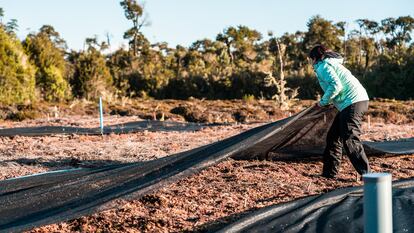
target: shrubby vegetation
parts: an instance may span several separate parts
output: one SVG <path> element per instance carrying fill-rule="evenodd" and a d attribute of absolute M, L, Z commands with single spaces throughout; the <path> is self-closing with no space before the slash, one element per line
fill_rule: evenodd
<path fill-rule="evenodd" d="M 60 101 L 64 100 L 70 96 L 69 87 L 67 80 L 67 62 L 64 58 L 64 54 L 66 49 L 66 45 L 64 40 L 60 38 L 59 33 L 56 32 L 52 26 L 44 25 L 37 34 L 29 34 L 23 42 L 23 45 L 32 62 L 36 65 L 37 69 L 36 74 L 36 85 L 41 93 L 41 98 L 47 101 Z"/>
<path fill-rule="evenodd" d="M 112 77 L 110 73 L 110 70 L 106 64 L 106 60 L 100 51 L 107 45 L 103 44 L 98 44 L 96 38 L 88 38 L 86 41 L 88 48 L 84 51 L 77 52 L 72 50 L 69 54 L 67 58 L 71 65 L 71 74 L 68 78 L 72 88 L 73 96 L 77 98 L 96 99 L 102 96 L 111 95 L 113 91 L 112 82 Z"/>
<path fill-rule="evenodd" d="M 356 21 L 357 30 L 346 31 L 348 22 L 333 22 L 318 16 L 313 17 L 307 22 L 308 30 L 303 32 L 289 33 L 276 37 L 270 32 L 266 35 L 245 26 L 228 27 L 218 34 L 215 39 L 203 39 L 196 41 L 189 47 L 178 46 L 174 48 L 169 47 L 167 43 L 151 43 L 142 32 L 142 27 L 147 26 L 144 10 L 135 0 L 122 0 L 120 5 L 124 10 L 125 16 L 131 23 L 131 28 L 125 32 L 124 39 L 128 40 L 129 49 L 122 48 L 110 53 L 106 52 L 109 42 L 99 42 L 97 38 L 87 38 L 85 50 L 78 51 L 69 51 L 65 42 L 51 25 L 45 25 L 36 33 L 30 33 L 24 41 L 19 42 L 13 33 L 19 28 L 15 20 L 0 25 L 0 100 L 1 104 L 24 103 L 37 99 L 56 102 L 77 98 L 94 99 L 99 96 L 126 97 L 187 99 L 191 97 L 202 99 L 274 99 L 282 104 L 292 98 L 314 99 L 320 91 L 311 66 L 307 60 L 307 51 L 316 44 L 323 44 L 340 53 L 344 56 L 346 64 L 367 89 L 371 97 L 410 99 L 414 98 L 414 45 L 411 37 L 414 26 L 414 19 L 410 16 L 383 19 L 380 23 L 363 18 Z"/>
<path fill-rule="evenodd" d="M 24 51 L 22 46 L 13 33 L 8 32 L 8 30 L 3 24 L 0 27 L 0 102 L 7 105 L 12 104 L 29 104 L 35 99 L 35 74 L 36 68 L 32 65 Z"/>

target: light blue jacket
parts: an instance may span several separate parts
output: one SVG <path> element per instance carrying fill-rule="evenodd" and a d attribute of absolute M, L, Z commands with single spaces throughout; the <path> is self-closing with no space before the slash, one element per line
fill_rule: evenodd
<path fill-rule="evenodd" d="M 324 92 L 324 94 L 320 101 L 320 105 L 324 106 L 332 103 L 340 111 L 353 104 L 357 102 L 369 100 L 368 94 L 357 78 L 354 77 L 349 70 L 342 65 L 344 59 L 340 58 L 327 58 L 315 64 L 314 65 L 314 69 L 317 75 L 318 80 L 320 85 Z"/>

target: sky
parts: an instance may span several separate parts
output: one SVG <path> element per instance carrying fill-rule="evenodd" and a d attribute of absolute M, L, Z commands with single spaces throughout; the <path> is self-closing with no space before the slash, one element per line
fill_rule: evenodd
<path fill-rule="evenodd" d="M 409 15 L 414 17 L 414 0 L 408 0 L 282 0 L 158 0 L 148 0 L 144 2 L 146 13 L 151 24 L 143 29 L 143 33 L 152 43 L 159 42 L 167 42 L 172 48 L 177 45 L 190 46 L 194 41 L 206 38 L 213 39 L 227 27 L 232 26 L 245 25 L 266 35 L 268 31 L 272 31 L 277 37 L 287 32 L 306 31 L 306 24 L 312 16 L 319 15 L 334 22 L 347 21 L 351 30 L 356 19 L 365 18 L 378 21 L 390 17 L 396 17 Z M 85 38 L 97 36 L 99 40 L 105 40 L 109 36 L 113 50 L 128 43 L 123 38 L 123 34 L 132 24 L 125 18 L 123 10 L 119 4 L 120 0 L 0 0 L 0 5 L 6 13 L 3 21 L 7 22 L 11 19 L 17 19 L 19 27 L 18 35 L 22 40 L 28 33 L 38 31 L 41 26 L 47 24 L 52 25 L 66 41 L 70 49 L 78 50 L 83 48 Z"/>

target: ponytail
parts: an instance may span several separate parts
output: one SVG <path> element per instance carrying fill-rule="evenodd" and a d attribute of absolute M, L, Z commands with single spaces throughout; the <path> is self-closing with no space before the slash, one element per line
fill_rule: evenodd
<path fill-rule="evenodd" d="M 328 50 L 325 46 L 321 45 L 315 45 L 317 46 L 313 47 L 309 53 L 309 57 L 317 62 L 323 60 L 323 57 L 324 59 L 326 53 Z"/>

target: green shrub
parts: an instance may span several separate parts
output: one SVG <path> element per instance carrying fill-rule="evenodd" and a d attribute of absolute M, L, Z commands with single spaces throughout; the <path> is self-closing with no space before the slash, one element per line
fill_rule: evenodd
<path fill-rule="evenodd" d="M 255 100 L 255 96 L 250 94 L 244 94 L 242 99 L 247 102 L 250 102 Z"/>
<path fill-rule="evenodd" d="M 70 95 L 69 86 L 66 76 L 66 62 L 64 58 L 64 49 L 56 47 L 59 46 L 52 41 L 50 33 L 59 35 L 49 26 L 44 26 L 38 34 L 29 34 L 23 44 L 29 57 L 37 67 L 36 78 L 36 85 L 43 99 L 49 101 L 59 101 L 67 99 Z"/>
<path fill-rule="evenodd" d="M 73 70 L 73 74 L 70 80 L 70 83 L 72 87 L 72 91 L 74 96 L 80 98 L 92 99 L 96 99 L 102 96 L 106 96 L 110 95 L 113 91 L 112 84 L 112 77 L 109 69 L 106 65 L 105 59 L 101 53 L 93 48 L 89 48 L 87 51 L 77 52 L 72 52 L 69 56 L 69 60 L 71 61 Z"/>
<path fill-rule="evenodd" d="M 18 121 L 22 121 L 28 119 L 34 119 L 38 117 L 39 117 L 38 111 L 34 110 L 22 110 L 20 111 L 14 112 L 10 112 L 5 119 L 7 120 Z"/>
<path fill-rule="evenodd" d="M 29 58 L 25 55 L 23 47 L 17 39 L 7 34 L 1 26 L 0 28 L 0 100 L 0 104 L 10 105 L 11 104 L 20 104 L 29 103 L 35 99 L 35 67 L 30 63 Z"/>

